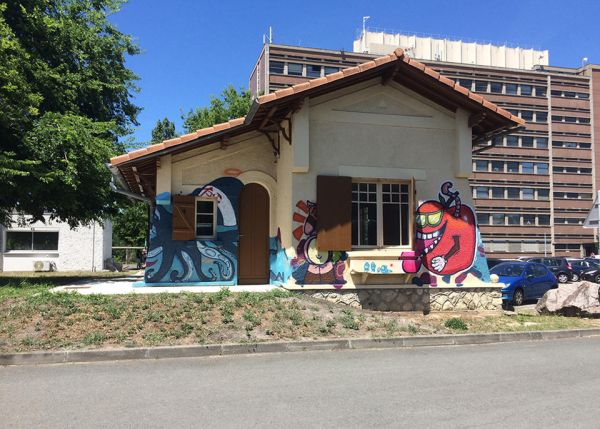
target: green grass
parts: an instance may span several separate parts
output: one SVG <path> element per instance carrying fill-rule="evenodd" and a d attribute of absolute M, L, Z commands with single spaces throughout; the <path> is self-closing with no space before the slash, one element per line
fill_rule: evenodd
<path fill-rule="evenodd" d="M 462 312 L 458 318 L 456 314 L 437 313 L 427 316 L 417 313 L 411 315 L 361 310 L 310 298 L 280 289 L 264 293 L 235 292 L 230 289 L 208 294 L 184 293 L 177 294 L 81 295 L 75 292 L 50 293 L 49 289 L 57 285 L 54 279 L 42 278 L 33 279 L 3 278 L 0 284 L 0 352 L 108 347 L 237 342 L 350 337 L 387 337 L 400 335 L 447 334 L 466 332 L 505 332 L 531 330 L 568 329 L 600 326 L 600 320 L 590 320 L 557 316 L 529 316 L 479 315 L 475 312 Z"/>

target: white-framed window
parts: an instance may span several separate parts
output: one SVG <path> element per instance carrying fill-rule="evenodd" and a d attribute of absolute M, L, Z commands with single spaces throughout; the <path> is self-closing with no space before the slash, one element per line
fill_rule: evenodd
<path fill-rule="evenodd" d="M 33 252 L 54 251 L 58 251 L 59 231 L 52 231 L 31 229 L 29 230 L 6 230 L 5 252 Z"/>
<path fill-rule="evenodd" d="M 411 245 L 411 216 L 412 194 L 410 182 L 402 181 L 355 181 L 352 185 L 352 247 L 357 248 L 394 247 L 407 247 Z"/>
<path fill-rule="evenodd" d="M 195 204 L 196 237 L 203 239 L 212 239 L 216 238 L 217 212 L 218 200 L 215 198 L 197 197 Z"/>

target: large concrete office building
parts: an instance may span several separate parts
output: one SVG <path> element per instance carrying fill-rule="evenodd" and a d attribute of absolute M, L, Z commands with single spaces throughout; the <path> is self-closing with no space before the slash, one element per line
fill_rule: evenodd
<path fill-rule="evenodd" d="M 250 76 L 250 89 L 253 94 L 263 94 L 311 79 L 318 78 L 391 52 L 397 47 L 463 86 L 482 95 L 526 121 L 526 126 L 518 131 L 496 139 L 473 153 L 473 175 L 470 181 L 480 227 L 488 254 L 497 257 L 512 257 L 526 255 L 578 256 L 596 252 L 594 230 L 582 227 L 600 184 L 600 131 L 600 65 L 584 64 L 579 68 L 550 67 L 548 51 L 373 31 L 364 31 L 354 42 L 354 52 L 272 44 L 265 44 Z"/>

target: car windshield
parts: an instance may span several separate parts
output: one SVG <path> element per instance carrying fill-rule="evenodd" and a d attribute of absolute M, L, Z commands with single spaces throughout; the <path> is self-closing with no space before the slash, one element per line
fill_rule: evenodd
<path fill-rule="evenodd" d="M 596 268 L 596 269 L 600 268 L 600 261 L 594 260 L 588 260 L 588 262 L 591 268 Z"/>
<path fill-rule="evenodd" d="M 525 265 L 517 264 L 501 264 L 494 267 L 490 270 L 491 274 L 495 274 L 499 276 L 510 277 L 520 277 L 522 274 Z"/>

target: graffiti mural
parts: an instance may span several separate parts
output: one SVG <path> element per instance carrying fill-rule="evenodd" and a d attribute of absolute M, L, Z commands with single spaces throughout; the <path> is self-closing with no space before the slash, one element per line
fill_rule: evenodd
<path fill-rule="evenodd" d="M 216 240 L 194 240 L 184 241 L 172 240 L 172 206 L 169 198 L 165 200 L 165 193 L 161 194 L 161 202 L 155 207 L 150 233 L 150 241 L 144 278 L 146 283 L 202 283 L 235 284 L 237 276 L 237 243 L 239 235 L 237 225 L 237 211 L 239 195 L 243 186 L 242 182 L 232 177 L 225 177 L 216 180 L 193 191 L 190 195 L 216 197 L 218 201 Z"/>
<path fill-rule="evenodd" d="M 299 242 L 296 249 L 296 256 L 291 260 L 292 276 L 298 285 L 315 284 L 330 284 L 338 288 L 343 286 L 346 282 L 343 277 L 347 253 L 342 251 L 319 251 L 317 247 L 317 204 L 307 200 L 306 202 L 301 200 L 295 205 L 299 210 L 293 214 L 293 221 L 301 224 L 293 230 L 293 236 Z"/>
<path fill-rule="evenodd" d="M 285 251 L 282 246 L 281 237 L 281 233 L 278 227 L 277 236 L 273 237 L 270 237 L 269 246 L 270 257 L 269 261 L 270 269 L 270 284 L 278 285 L 280 286 L 285 284 L 291 275 L 291 268 L 289 259 Z"/>
<path fill-rule="evenodd" d="M 403 263 L 403 270 L 407 273 L 417 273 L 425 269 L 419 276 L 412 279 L 413 283 L 418 285 L 427 284 L 435 287 L 438 283 L 438 279 L 447 284 L 463 285 L 469 274 L 485 283 L 490 278 L 482 242 L 476 223 L 474 211 L 468 206 L 461 203 L 458 191 L 452 191 L 453 183 L 449 181 L 443 183 L 437 201 L 429 200 L 420 205 L 416 214 L 416 231 L 415 252 L 405 252 Z"/>

